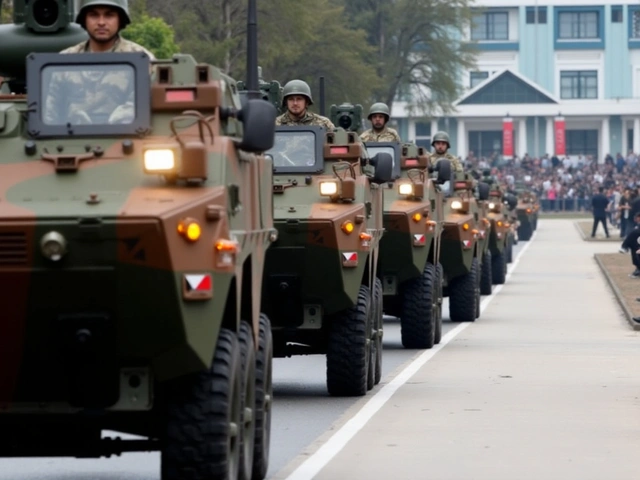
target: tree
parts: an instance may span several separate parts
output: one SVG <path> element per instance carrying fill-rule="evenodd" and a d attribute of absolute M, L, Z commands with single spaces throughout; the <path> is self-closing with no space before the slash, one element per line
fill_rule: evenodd
<path fill-rule="evenodd" d="M 123 37 L 144 46 L 148 49 L 158 58 L 171 58 L 173 54 L 179 52 L 179 47 L 175 42 L 173 29 L 162 19 L 151 17 L 143 13 L 138 19 L 134 21 L 125 29 L 120 33 Z"/>
<path fill-rule="evenodd" d="M 124 38 L 136 42 L 148 49 L 158 58 L 171 58 L 173 54 L 179 52 L 179 47 L 175 41 L 174 32 L 173 28 L 169 25 L 161 17 L 153 17 L 148 14 L 146 0 L 135 0 L 131 5 L 129 11 L 132 23 L 120 33 Z"/>
<path fill-rule="evenodd" d="M 461 93 L 459 74 L 462 69 L 470 69 L 475 65 L 476 48 L 471 44 L 463 40 L 471 23 L 473 14 L 468 0 L 393 0 L 345 0 L 346 10 L 353 24 L 366 30 L 369 42 L 377 49 L 377 72 L 381 85 L 376 92 L 378 97 L 390 106 L 401 91 L 408 92 L 413 97 L 413 102 L 424 113 L 432 113 L 436 108 L 443 113 L 452 110 L 452 103 Z"/>
<path fill-rule="evenodd" d="M 12 2 L 11 0 L 0 0 L 0 24 L 12 23 L 12 17 L 13 13 Z"/>

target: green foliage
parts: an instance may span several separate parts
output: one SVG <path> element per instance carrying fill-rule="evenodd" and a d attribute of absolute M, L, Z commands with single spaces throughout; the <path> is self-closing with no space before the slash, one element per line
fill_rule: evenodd
<path fill-rule="evenodd" d="M 179 48 L 174 39 L 174 31 L 163 19 L 151 17 L 144 13 L 137 18 L 134 17 L 131 24 L 120 33 L 123 37 L 144 46 L 148 49 L 158 58 L 171 58 L 173 54 L 179 52 Z"/>
<path fill-rule="evenodd" d="M 460 70 L 474 67 L 476 53 L 472 45 L 463 39 L 472 19 L 471 0 L 271 0 L 267 2 L 258 0 L 259 61 L 265 81 L 278 80 L 282 84 L 297 77 L 308 82 L 317 101 L 319 76 L 326 78 L 327 104 L 345 102 L 362 103 L 365 109 L 374 101 L 383 101 L 390 105 L 402 95 L 406 95 L 421 112 L 428 114 L 436 109 L 448 112 L 453 101 L 461 95 Z M 181 51 L 192 54 L 198 61 L 214 64 L 238 80 L 246 79 L 246 16 L 247 0 L 182 0 L 178 3 L 174 0 L 130 0 L 132 15 L 160 16 L 172 27 Z M 148 42 L 142 37 L 136 37 L 139 42 L 148 47 Z"/>
<path fill-rule="evenodd" d="M 12 17 L 13 13 L 12 2 L 11 0 L 0 0 L 0 24 L 12 23 Z"/>

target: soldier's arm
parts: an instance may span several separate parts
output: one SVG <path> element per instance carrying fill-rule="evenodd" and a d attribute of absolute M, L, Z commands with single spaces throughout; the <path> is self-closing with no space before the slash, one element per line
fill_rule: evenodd
<path fill-rule="evenodd" d="M 325 128 L 332 130 L 336 129 L 335 128 L 334 124 L 328 119 L 325 119 L 324 124 L 325 124 Z"/>
<path fill-rule="evenodd" d="M 402 142 L 401 138 L 398 133 L 398 132 L 394 130 L 393 132 L 393 136 L 395 141 Z"/>

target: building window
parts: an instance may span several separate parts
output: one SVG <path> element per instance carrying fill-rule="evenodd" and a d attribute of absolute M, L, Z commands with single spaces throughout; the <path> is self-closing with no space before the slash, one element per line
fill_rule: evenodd
<path fill-rule="evenodd" d="M 487 71 L 473 71 L 471 72 L 470 73 L 470 88 L 473 88 L 480 83 L 485 80 L 489 77 L 489 72 Z"/>
<path fill-rule="evenodd" d="M 635 11 L 630 11 L 632 24 L 631 27 L 631 37 L 635 39 L 636 39 L 640 38 L 640 10 L 633 10 Z"/>
<path fill-rule="evenodd" d="M 431 122 L 426 122 L 416 121 L 415 126 L 415 141 L 416 145 L 424 147 L 429 151 L 431 147 L 430 148 L 431 138 Z"/>
<path fill-rule="evenodd" d="M 537 10 L 538 16 L 536 21 L 536 7 L 527 7 L 526 14 L 526 24 L 547 24 L 547 7 L 538 7 Z"/>
<path fill-rule="evenodd" d="M 508 14 L 505 12 L 490 12 L 476 15 L 473 21 L 471 32 L 471 39 L 480 41 L 493 40 L 508 40 Z"/>
<path fill-rule="evenodd" d="M 571 39 L 599 39 L 599 12 L 594 12 L 582 11 L 580 12 L 563 12 L 559 13 L 559 38 L 564 40 Z"/>
<path fill-rule="evenodd" d="M 598 153 L 598 130 L 565 130 L 566 146 L 566 155 L 584 155 L 582 156 L 590 155 L 597 159 Z"/>
<path fill-rule="evenodd" d="M 561 99 L 598 99 L 598 86 L 597 71 L 562 71 L 560 81 Z"/>
<path fill-rule="evenodd" d="M 612 6 L 611 15 L 612 13 L 612 22 L 615 23 L 622 23 L 623 21 L 623 13 L 622 6 Z"/>

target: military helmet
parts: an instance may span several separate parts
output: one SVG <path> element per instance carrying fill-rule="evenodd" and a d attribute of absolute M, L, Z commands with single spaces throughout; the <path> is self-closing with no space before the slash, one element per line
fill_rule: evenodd
<path fill-rule="evenodd" d="M 438 131 L 433 135 L 431 146 L 434 146 L 435 142 L 442 141 L 442 142 L 446 142 L 448 147 L 451 148 L 449 136 L 446 132 L 442 131 Z"/>
<path fill-rule="evenodd" d="M 308 105 L 313 105 L 313 102 L 311 94 L 311 89 L 307 83 L 303 81 L 298 79 L 294 79 L 286 83 L 283 88 L 283 105 L 286 106 L 286 98 L 291 95 L 300 95 L 306 97 L 308 101 Z"/>
<path fill-rule="evenodd" d="M 369 120 L 371 120 L 371 116 L 375 114 L 382 114 L 386 116 L 386 120 L 389 121 L 390 115 L 390 111 L 388 105 L 382 102 L 378 102 L 371 105 L 367 118 Z"/>
<path fill-rule="evenodd" d="M 116 8 L 120 14 L 120 21 L 119 28 L 120 30 L 126 27 L 131 22 L 128 9 L 128 0 L 80 0 L 78 7 L 79 7 L 75 22 L 79 24 L 86 29 L 85 18 L 87 9 L 90 7 L 94 7 L 103 6 Z"/>

